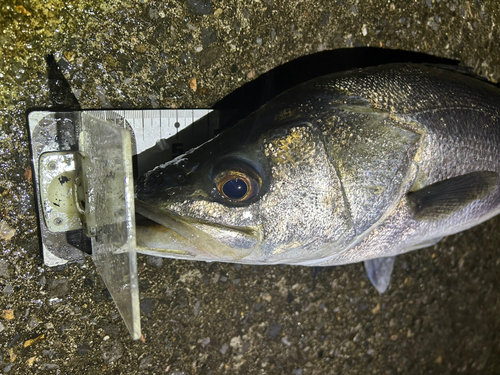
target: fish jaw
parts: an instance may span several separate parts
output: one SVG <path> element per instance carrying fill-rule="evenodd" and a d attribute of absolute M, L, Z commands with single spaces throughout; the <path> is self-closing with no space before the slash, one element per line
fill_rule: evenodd
<path fill-rule="evenodd" d="M 166 257 L 210 261 L 246 263 L 244 259 L 259 249 L 262 238 L 261 227 L 233 227 L 220 225 L 196 219 L 182 217 L 172 212 L 145 203 L 136 199 L 136 212 L 152 221 L 146 225 L 138 225 L 136 229 L 137 235 L 137 245 L 140 252 Z M 225 233 L 224 239 L 229 240 L 230 246 L 218 236 L 212 234 Z"/>

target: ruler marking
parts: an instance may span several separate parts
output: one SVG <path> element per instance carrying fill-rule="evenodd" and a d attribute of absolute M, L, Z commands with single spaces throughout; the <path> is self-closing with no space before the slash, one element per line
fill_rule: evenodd
<path fill-rule="evenodd" d="M 147 110 L 142 109 L 138 110 L 100 110 L 86 111 L 97 117 L 111 122 L 120 127 L 127 128 L 125 121 L 130 125 L 134 133 L 136 141 L 137 151 L 139 153 L 150 147 L 154 146 L 159 139 L 167 139 L 175 136 L 175 142 L 184 144 L 179 147 L 190 147 L 191 141 L 180 136 L 180 131 L 211 112 L 210 110 L 190 109 L 185 109 Z M 211 136 L 212 124 L 212 118 L 206 118 L 206 124 L 208 131 L 208 136 Z M 191 132 L 189 138 L 199 136 L 198 130 L 193 127 Z M 216 123 L 213 127 L 217 128 Z"/>

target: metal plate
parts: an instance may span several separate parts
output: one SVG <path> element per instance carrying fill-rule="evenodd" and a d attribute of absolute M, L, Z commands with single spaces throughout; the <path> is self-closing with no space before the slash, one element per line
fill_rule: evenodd
<path fill-rule="evenodd" d="M 30 130 L 33 161 L 34 178 L 36 189 L 40 230 L 44 260 L 45 264 L 49 266 L 55 266 L 78 261 L 82 261 L 85 256 L 84 250 L 91 250 L 86 248 L 87 241 L 84 237 L 82 229 L 70 231 L 53 231 L 46 225 L 47 221 L 44 217 L 44 206 L 46 197 L 41 196 L 42 186 L 40 163 L 42 156 L 72 153 L 77 147 L 77 141 L 76 128 L 79 122 L 79 113 L 75 112 L 66 113 L 46 112 L 31 112 L 28 117 L 28 121 Z M 56 206 L 51 206 L 52 214 L 57 215 Z M 49 178 L 44 178 L 44 185 L 50 184 Z"/>
<path fill-rule="evenodd" d="M 43 217 L 48 230 L 52 232 L 65 232 L 82 228 L 82 217 L 83 213 L 78 206 L 77 199 L 76 173 L 74 152 L 48 152 L 41 155 L 39 159 L 40 183 L 40 195 L 43 212 Z"/>

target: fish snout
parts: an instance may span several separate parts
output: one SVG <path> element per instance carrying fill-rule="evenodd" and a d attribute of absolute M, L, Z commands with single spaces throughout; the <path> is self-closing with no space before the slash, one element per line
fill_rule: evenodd
<path fill-rule="evenodd" d="M 186 181 L 185 173 L 180 168 L 175 168 L 175 170 L 166 170 L 161 168 L 157 168 L 136 179 L 135 186 L 136 197 L 141 200 L 147 202 L 159 197 L 160 196 L 164 199 L 175 194 L 175 189 L 184 185 Z"/>

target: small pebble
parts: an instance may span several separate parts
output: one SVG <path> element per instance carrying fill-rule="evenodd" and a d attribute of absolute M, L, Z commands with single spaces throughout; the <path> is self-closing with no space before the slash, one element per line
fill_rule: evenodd
<path fill-rule="evenodd" d="M 67 278 L 59 278 L 61 279 L 52 280 L 49 286 L 50 293 L 52 297 L 63 297 L 68 294 L 69 290 L 69 282 Z"/>
<path fill-rule="evenodd" d="M 56 364 L 43 364 L 40 366 L 40 370 L 55 370 L 59 368 L 60 367 Z"/>
<path fill-rule="evenodd" d="M 272 300 L 272 296 L 268 293 L 266 292 L 262 294 L 262 299 L 266 301 L 266 302 L 270 302 Z"/>
<path fill-rule="evenodd" d="M 148 265 L 154 266 L 157 268 L 162 268 L 163 258 L 159 257 L 149 256 L 146 262 L 147 262 Z"/>
<path fill-rule="evenodd" d="M 4 221 L 1 221 L 0 224 L 0 239 L 7 241 L 8 241 L 15 235 L 16 231 L 16 230 L 11 227 L 10 226 L 9 224 Z"/>
<path fill-rule="evenodd" d="M 120 342 L 116 341 L 109 341 L 109 340 L 102 343 L 100 348 L 102 353 L 102 357 L 106 362 L 110 364 L 114 363 L 123 356 L 124 352 L 123 346 Z"/>
<path fill-rule="evenodd" d="M 47 357 L 51 359 L 55 357 L 58 354 L 53 350 L 42 350 L 42 355 L 45 357 Z"/>
<path fill-rule="evenodd" d="M 152 364 L 154 357 L 152 354 L 141 359 L 139 366 L 139 370 L 144 370 L 152 366 Z"/>
<path fill-rule="evenodd" d="M 4 294 L 9 295 L 10 295 L 14 293 L 14 290 L 11 284 L 8 284 L 4 287 L 3 292 Z"/>
<path fill-rule="evenodd" d="M 155 307 L 156 303 L 154 299 L 148 298 L 140 302 L 140 308 L 142 312 L 146 315 L 150 315 L 151 313 Z"/>
<path fill-rule="evenodd" d="M 281 341 L 281 342 L 287 346 L 291 346 L 291 342 L 289 341 L 287 337 L 283 337 Z"/>
<path fill-rule="evenodd" d="M 215 284 L 219 281 L 220 277 L 220 275 L 221 274 L 218 273 L 214 274 L 214 275 L 212 279 L 212 282 Z"/>
<path fill-rule="evenodd" d="M 205 15 L 212 14 L 213 10 L 211 0 L 187 0 L 187 7 L 190 12 L 197 15 Z"/>
<path fill-rule="evenodd" d="M 229 347 L 228 344 L 223 344 L 220 350 L 220 353 L 224 355 L 225 355 Z"/>
<path fill-rule="evenodd" d="M 8 279 L 9 277 L 8 263 L 6 261 L 2 260 L 0 260 L 0 278 L 4 278 Z"/>
<path fill-rule="evenodd" d="M 271 323 L 271 324 L 269 327 L 267 334 L 269 338 L 273 339 L 277 337 L 280 334 L 282 326 L 278 323 Z"/>
<path fill-rule="evenodd" d="M 36 318 L 32 317 L 30 317 L 30 319 L 28 321 L 28 328 L 31 329 L 32 329 L 38 326 L 40 323 Z"/>
<path fill-rule="evenodd" d="M 200 301 L 198 300 L 197 299 L 194 305 L 194 315 L 197 316 L 199 315 L 200 307 Z"/>
<path fill-rule="evenodd" d="M 242 341 L 241 336 L 236 336 L 232 338 L 231 338 L 229 346 L 230 345 L 233 349 L 237 349 L 241 348 L 242 344 Z"/>

